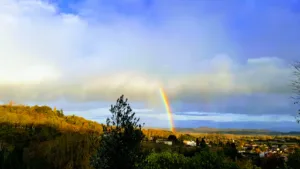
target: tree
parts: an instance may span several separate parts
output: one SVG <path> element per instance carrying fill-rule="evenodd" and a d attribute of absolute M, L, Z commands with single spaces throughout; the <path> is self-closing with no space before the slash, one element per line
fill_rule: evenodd
<path fill-rule="evenodd" d="M 185 157 L 184 155 L 175 153 L 167 152 L 163 152 L 161 153 L 153 153 L 148 156 L 144 162 L 143 169 L 164 169 L 168 168 L 173 169 L 178 169 L 187 168 L 188 162 L 189 162 L 189 158 Z"/>
<path fill-rule="evenodd" d="M 168 138 L 169 141 L 173 141 L 177 140 L 176 136 L 174 135 L 169 135 Z"/>
<path fill-rule="evenodd" d="M 196 140 L 196 146 L 198 147 L 200 144 L 198 137 Z"/>
<path fill-rule="evenodd" d="M 299 105 L 300 103 L 300 62 L 296 62 L 292 65 L 294 69 L 294 70 L 293 74 L 295 79 L 292 81 L 292 85 L 294 93 L 293 100 L 294 98 L 294 104 L 295 104 Z M 300 109 L 298 109 L 298 116 L 295 118 L 297 118 L 297 122 L 300 123 Z"/>
<path fill-rule="evenodd" d="M 245 160 L 238 161 L 236 162 L 240 169 L 260 169 L 262 168 L 255 166 L 257 165 L 252 164 L 252 161 L 248 159 L 243 159 Z"/>
<path fill-rule="evenodd" d="M 274 154 L 268 157 L 260 159 L 262 160 L 261 163 L 261 168 L 265 169 L 269 169 L 284 168 L 284 159 L 282 159 L 280 155 L 276 154 Z"/>
<path fill-rule="evenodd" d="M 203 149 L 207 148 L 207 145 L 204 138 L 203 137 L 200 143 L 200 148 Z"/>
<path fill-rule="evenodd" d="M 59 110 L 57 110 L 57 113 L 59 117 L 63 117 L 64 116 L 63 109 Z"/>
<path fill-rule="evenodd" d="M 224 148 L 224 151 L 225 155 L 229 157 L 233 160 L 234 160 L 236 159 L 238 155 L 238 151 L 236 147 L 235 143 L 233 143 L 227 142 Z"/>
<path fill-rule="evenodd" d="M 168 140 L 168 141 L 172 141 L 173 145 L 174 144 L 178 143 L 177 137 L 174 135 L 169 135 Z"/>
<path fill-rule="evenodd" d="M 294 153 L 290 153 L 288 156 L 288 159 L 287 164 L 290 168 L 295 169 L 300 166 L 300 149 L 296 149 Z"/>
<path fill-rule="evenodd" d="M 191 169 L 232 169 L 238 169 L 238 165 L 233 162 L 229 160 L 226 160 L 226 159 L 222 153 L 223 152 L 216 152 L 204 151 L 200 151 L 199 153 L 192 157 L 191 156 L 190 162 L 190 166 L 186 168 Z"/>
<path fill-rule="evenodd" d="M 103 133 L 100 140 L 99 148 L 97 148 L 95 155 L 91 159 L 91 165 L 96 169 L 120 169 L 118 168 L 127 169 L 132 169 L 136 168 L 138 163 L 142 160 L 142 154 L 141 143 L 144 137 L 141 127 L 143 126 L 139 122 L 139 118 L 136 118 L 135 115 L 130 106 L 127 102 L 127 99 L 124 100 L 124 96 L 123 95 L 117 100 L 116 105 L 112 105 L 110 109 L 112 116 L 106 120 L 106 125 L 107 126 L 103 125 Z"/>

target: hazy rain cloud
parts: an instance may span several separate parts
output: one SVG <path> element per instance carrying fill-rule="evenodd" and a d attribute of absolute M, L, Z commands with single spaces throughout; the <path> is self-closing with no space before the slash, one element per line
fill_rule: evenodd
<path fill-rule="evenodd" d="M 78 113 L 87 118 L 94 118 L 106 115 L 104 109 L 114 102 L 123 93 L 138 109 L 147 109 L 151 111 L 138 114 L 152 125 L 151 118 L 164 121 L 165 115 L 158 89 L 163 86 L 169 97 L 176 120 L 199 120 L 199 126 L 202 120 L 219 121 L 242 121 L 246 119 L 254 121 L 274 120 L 291 121 L 291 117 L 295 112 L 289 99 L 291 92 L 289 84 L 291 77 L 291 70 L 289 64 L 299 56 L 300 33 L 296 30 L 300 29 L 299 14 L 292 1 L 274 3 L 274 1 L 254 1 L 250 4 L 245 1 L 230 1 L 230 5 L 224 5 L 224 2 L 174 1 L 171 6 L 167 0 L 125 0 L 121 1 L 93 0 L 79 1 L 4 0 L 0 2 L 0 76 L 0 87 L 1 99 L 4 103 L 12 99 L 19 103 L 38 104 L 48 104 Z M 186 112 L 192 111 L 213 113 L 208 116 L 191 117 Z M 93 110 L 93 114 L 82 114 L 78 112 Z M 217 116 L 213 112 L 220 112 Z"/>

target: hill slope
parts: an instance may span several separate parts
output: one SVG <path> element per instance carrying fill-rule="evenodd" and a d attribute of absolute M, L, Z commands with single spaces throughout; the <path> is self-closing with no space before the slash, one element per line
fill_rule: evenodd
<path fill-rule="evenodd" d="M 1 105 L 0 108 L 0 150 L 1 148 L 0 155 L 5 159 L 4 163 L 0 161 L 2 165 L 0 168 L 19 168 L 21 169 L 26 167 L 35 168 L 43 168 L 47 169 L 56 168 L 88 168 L 89 158 L 98 142 L 97 137 L 102 130 L 101 125 L 95 122 L 87 120 L 83 118 L 75 116 L 64 116 L 62 111 L 53 110 L 49 107 L 45 106 L 25 106 L 21 105 L 17 106 Z"/>

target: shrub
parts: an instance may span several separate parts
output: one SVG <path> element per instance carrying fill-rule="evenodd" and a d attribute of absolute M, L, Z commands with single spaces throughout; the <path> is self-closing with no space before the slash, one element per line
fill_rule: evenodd
<path fill-rule="evenodd" d="M 188 158 L 183 156 L 183 155 L 176 153 L 166 152 L 162 152 L 164 153 L 153 153 L 148 156 L 143 164 L 143 169 L 187 169 L 189 160 Z"/>

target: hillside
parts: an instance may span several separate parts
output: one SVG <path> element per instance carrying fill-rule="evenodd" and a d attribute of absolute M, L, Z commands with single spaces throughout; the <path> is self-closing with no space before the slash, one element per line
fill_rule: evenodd
<path fill-rule="evenodd" d="M 91 169 L 90 162 L 91 156 L 96 151 L 99 146 L 99 137 L 103 130 L 101 124 L 76 116 L 65 116 L 62 110 L 56 110 L 56 108 L 51 108 L 47 106 L 34 106 L 14 105 L 10 104 L 8 105 L 0 105 L 0 169 L 26 169 L 30 168 L 34 169 L 38 168 L 49 169 Z M 181 129 L 177 128 L 178 133 L 173 133 L 167 130 L 146 128 L 142 130 L 148 139 L 153 136 L 157 137 L 166 138 L 172 134 L 175 134 L 178 140 L 193 140 L 204 137 L 214 143 L 220 142 L 225 143 L 232 139 L 242 139 L 240 135 L 221 134 L 221 132 L 232 132 L 232 131 L 245 133 L 245 130 L 235 130 L 227 129 L 222 130 L 210 128 Z M 198 150 L 187 147 L 170 146 L 147 141 L 142 143 L 143 154 L 148 155 L 155 150 L 154 155 L 165 155 L 159 153 L 172 151 L 186 155 L 188 157 L 181 156 L 188 159 L 192 152 Z M 253 135 L 243 139 L 251 139 L 258 137 Z M 264 136 L 263 139 L 269 139 L 269 137 Z M 251 130 L 246 130 L 250 132 L 258 132 Z M 261 131 L 262 133 L 269 131 Z M 218 133 L 216 134 L 208 134 L 210 133 Z"/>
<path fill-rule="evenodd" d="M 102 126 L 96 122 L 90 121 L 80 117 L 74 116 L 64 116 L 62 110 L 58 110 L 45 106 L 28 106 L 20 105 L 16 106 L 8 105 L 0 105 L 0 146 L 2 150 L 2 155 L 0 152 L 0 156 L 5 157 L 5 163 L 3 162 L 0 168 L 22 168 L 25 166 L 36 168 L 38 166 L 41 168 L 49 169 L 54 168 L 85 168 L 89 161 L 90 154 L 94 151 L 94 147 L 98 145 L 97 136 L 102 130 Z"/>
<path fill-rule="evenodd" d="M 56 108 L 51 108 L 47 106 L 35 106 L 13 105 L 0 105 L 0 167 L 4 169 L 9 169 L 9 167 L 21 169 L 25 166 L 32 168 L 42 168 L 47 169 L 60 168 L 69 169 L 73 168 L 88 169 L 90 156 L 98 145 L 99 136 L 102 132 L 102 125 L 96 122 L 84 119 L 84 118 L 76 116 L 65 116 L 62 110 L 56 110 Z M 172 132 L 154 129 L 143 130 L 146 136 L 154 135 L 162 137 L 168 137 Z M 1 161 L 5 156 L 5 163 Z"/>
<path fill-rule="evenodd" d="M 102 124 L 97 123 L 97 122 L 85 119 L 85 118 L 73 115 L 69 116 L 65 116 L 63 113 L 63 110 L 56 110 L 56 108 L 51 108 L 47 106 L 32 106 L 18 105 L 14 106 L 6 105 L 0 105 L 0 122 L 2 125 L 5 124 L 25 126 L 30 126 L 45 125 L 50 127 L 57 128 L 61 132 L 78 132 L 82 133 L 87 132 L 91 132 L 102 133 Z M 149 128 L 143 130 L 146 135 L 161 135 L 161 138 L 172 133 L 168 131 L 160 129 L 153 129 Z"/>
<path fill-rule="evenodd" d="M 47 125 L 57 128 L 62 132 L 73 131 L 79 132 L 90 131 L 101 131 L 102 129 L 101 125 L 95 122 L 76 116 L 64 116 L 62 110 L 56 110 L 56 108 L 53 109 L 47 106 L 29 106 L 19 105 L 15 106 L 5 105 L 0 105 L 0 112 L 1 116 L 0 119 L 0 123 L 7 123 L 15 125 L 24 126 Z"/>

